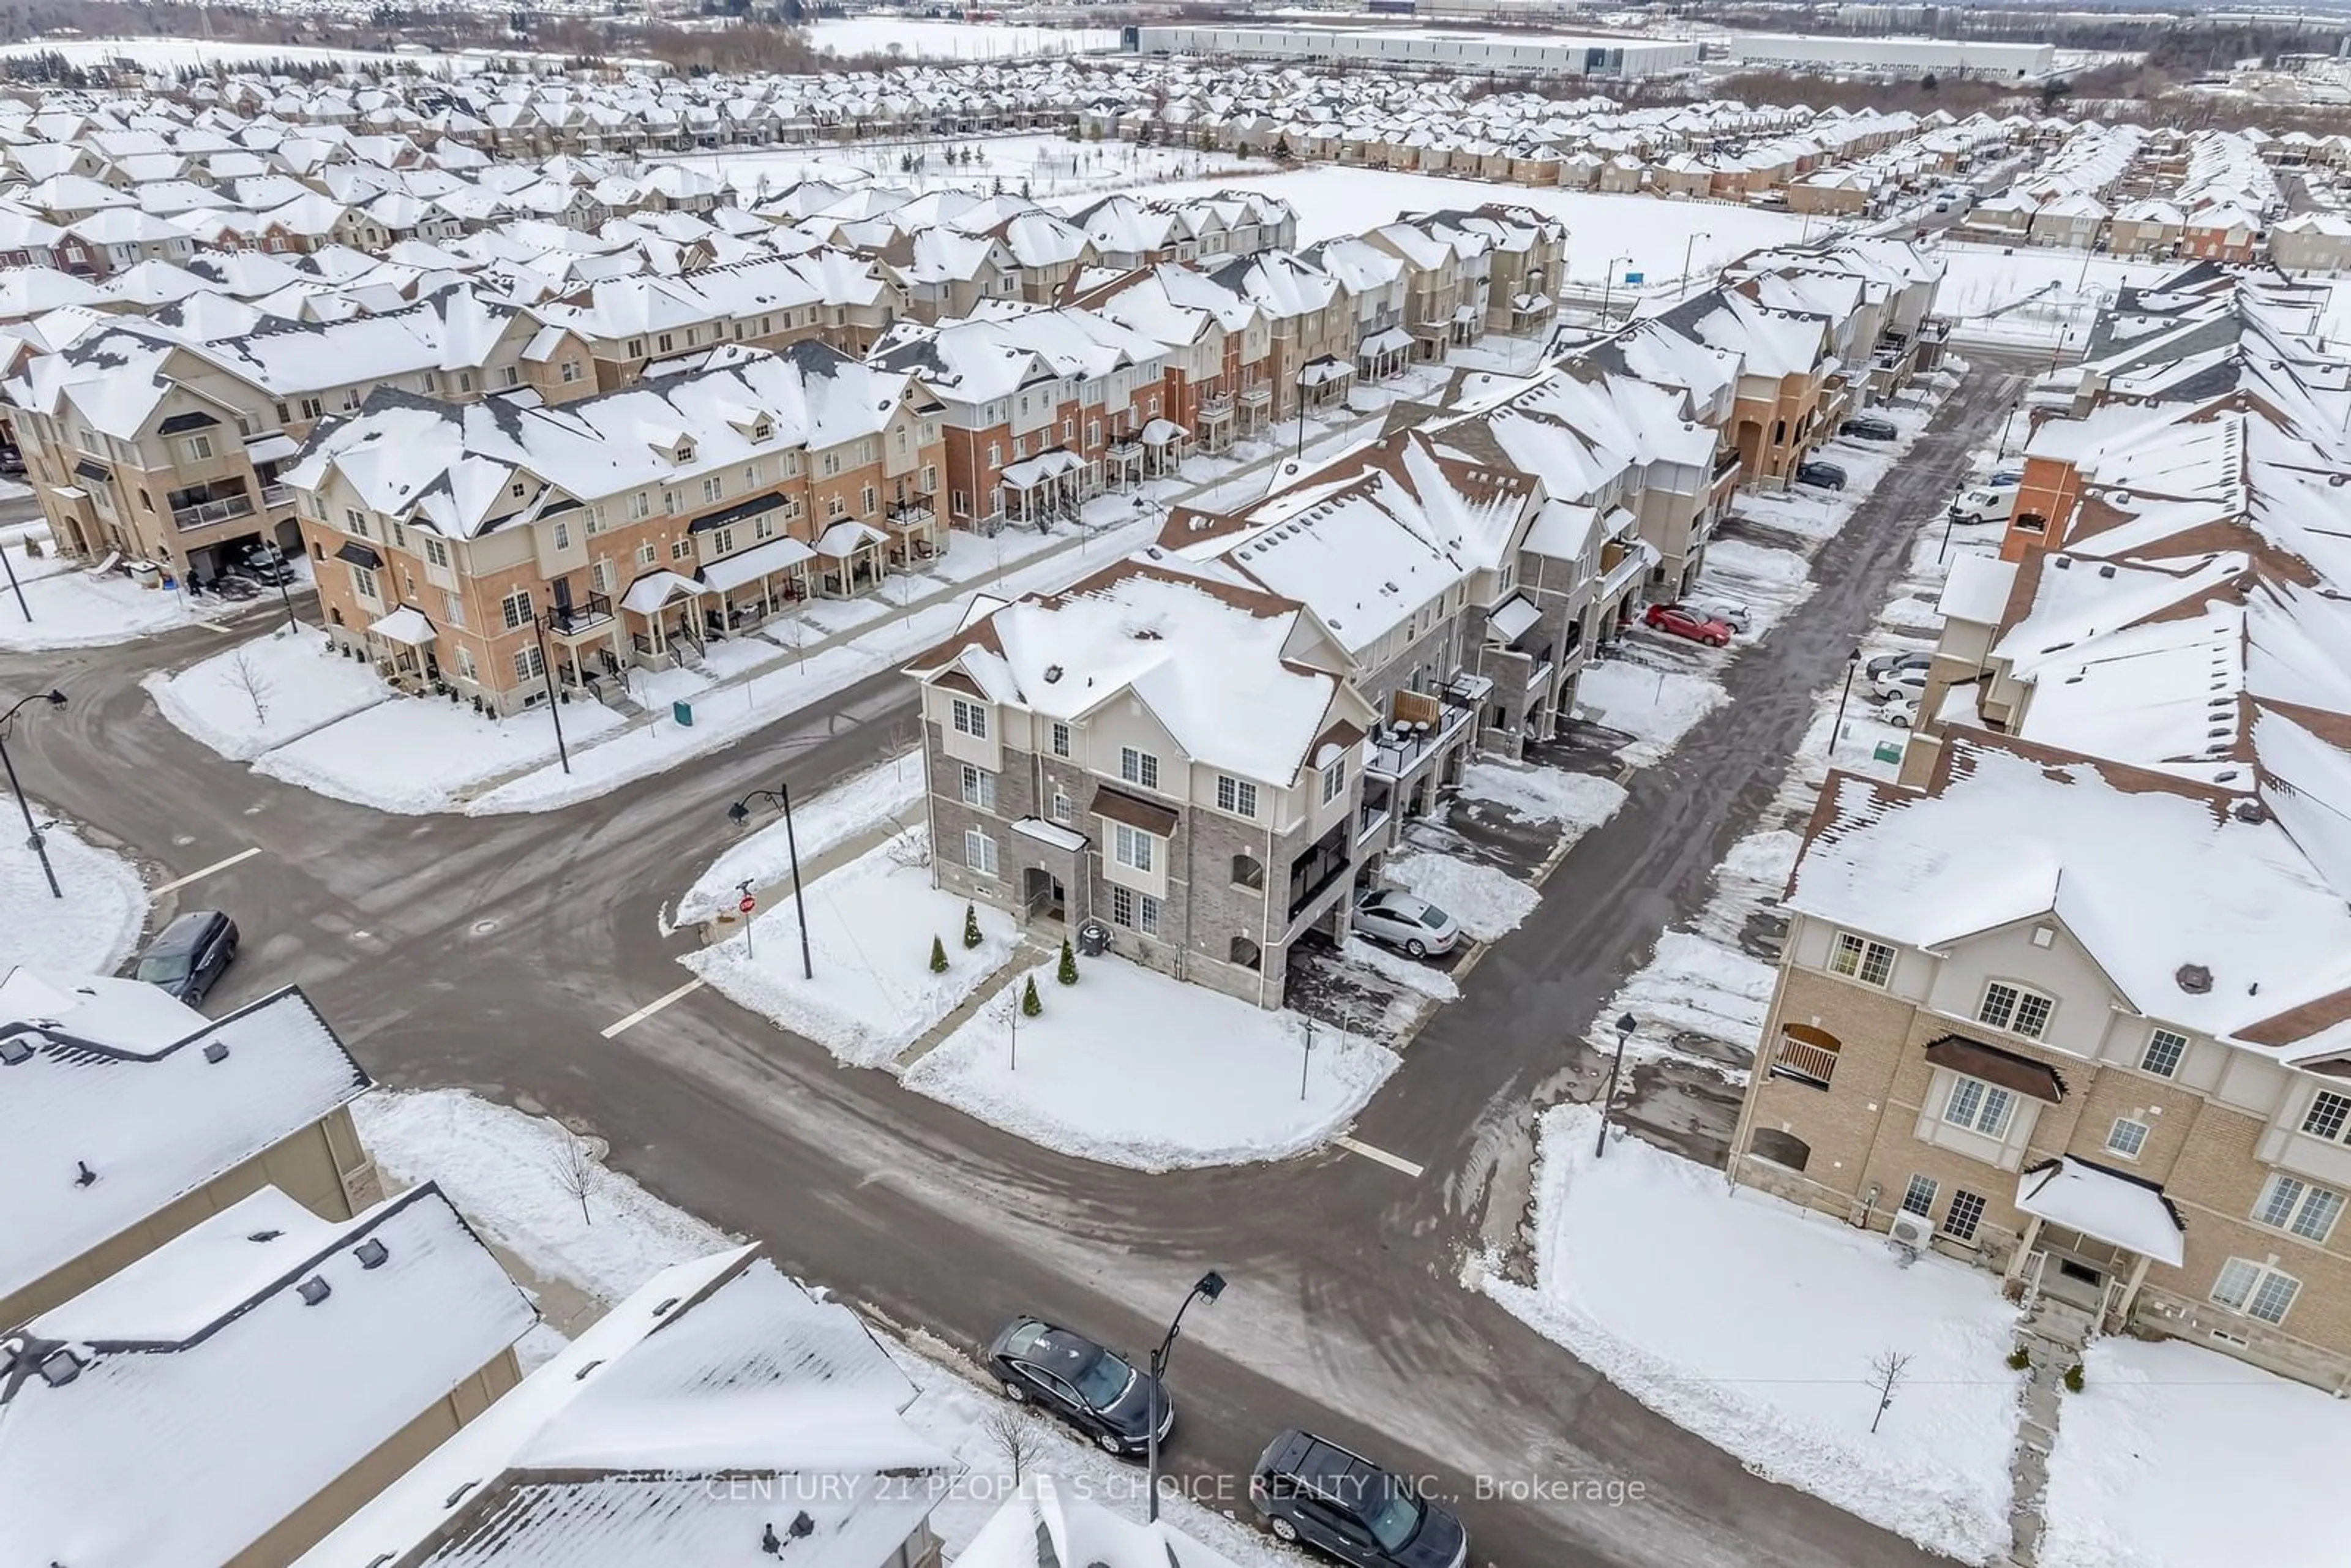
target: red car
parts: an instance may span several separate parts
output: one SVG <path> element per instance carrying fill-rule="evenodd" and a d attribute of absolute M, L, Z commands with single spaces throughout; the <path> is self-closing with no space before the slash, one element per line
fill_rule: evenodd
<path fill-rule="evenodd" d="M 1653 604 L 1646 612 L 1645 623 L 1650 628 L 1718 647 L 1727 646 L 1732 635 L 1732 628 L 1727 622 L 1708 617 L 1680 604 Z"/>

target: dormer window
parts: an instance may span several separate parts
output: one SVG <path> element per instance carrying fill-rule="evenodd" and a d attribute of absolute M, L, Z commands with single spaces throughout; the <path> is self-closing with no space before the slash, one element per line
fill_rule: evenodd
<path fill-rule="evenodd" d="M 753 443 L 764 443 L 771 439 L 773 433 L 772 423 L 767 419 L 763 417 L 754 423 L 751 428 L 750 436 Z"/>
<path fill-rule="evenodd" d="M 692 463 L 695 459 L 695 448 L 691 440 L 681 440 L 675 449 L 675 459 L 680 463 Z"/>

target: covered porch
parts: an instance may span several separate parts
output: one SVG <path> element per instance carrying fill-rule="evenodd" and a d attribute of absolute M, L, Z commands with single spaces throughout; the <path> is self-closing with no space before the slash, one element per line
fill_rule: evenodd
<path fill-rule="evenodd" d="M 2033 1165 L 2020 1175 L 2015 1204 L 2028 1220 L 2008 1266 L 2006 1283 L 2026 1297 L 2045 1293 L 2088 1312 L 2099 1330 L 2113 1333 L 2127 1322 L 2152 1263 L 2178 1269 L 2184 1260 L 2183 1222 L 2158 1186 L 2074 1156 L 2060 1156 Z"/>
<path fill-rule="evenodd" d="M 1008 520 L 1043 530 L 1057 519 L 1074 521 L 1083 502 L 1086 474 L 1083 459 L 1064 447 L 1056 447 L 1007 466 L 1002 473 Z"/>
<path fill-rule="evenodd" d="M 676 572 L 664 569 L 648 572 L 633 581 L 622 598 L 621 606 L 636 663 L 663 670 L 676 664 L 698 662 L 701 651 L 701 610 L 712 591 Z"/>
<path fill-rule="evenodd" d="M 885 509 L 883 523 L 889 537 L 888 559 L 891 565 L 904 569 L 935 558 L 941 552 L 936 508 L 930 497 L 918 495 L 894 499 Z"/>
<path fill-rule="evenodd" d="M 600 675 L 618 674 L 622 661 L 620 642 L 621 622 L 609 597 L 590 591 L 583 602 L 570 596 L 567 580 L 556 579 L 557 601 L 548 612 L 546 627 L 558 678 L 568 685 L 583 687 Z"/>
<path fill-rule="evenodd" d="M 1138 435 L 1131 432 L 1120 432 L 1113 436 L 1105 448 L 1104 465 L 1108 487 L 1114 492 L 1122 492 L 1142 482 L 1144 476 L 1145 449 Z"/>
<path fill-rule="evenodd" d="M 1235 440 L 1237 417 L 1235 399 L 1229 392 L 1206 392 L 1196 401 L 1196 416 L 1198 426 L 1200 449 L 1210 455 L 1219 454 L 1229 449 Z"/>
<path fill-rule="evenodd" d="M 1149 421 L 1143 428 L 1138 438 L 1144 455 L 1144 472 L 1146 476 L 1157 476 L 1171 474 L 1190 452 L 1190 434 L 1185 427 L 1162 418 Z"/>
<path fill-rule="evenodd" d="M 870 525 L 846 517 L 831 525 L 815 544 L 816 570 L 815 591 L 825 597 L 852 598 L 877 586 L 886 574 L 884 553 L 889 536 Z"/>
<path fill-rule="evenodd" d="M 810 565 L 816 552 L 800 540 L 785 536 L 709 563 L 698 575 L 716 601 L 705 604 L 706 622 L 712 631 L 732 632 L 762 625 L 789 606 L 805 600 L 810 594 Z"/>
<path fill-rule="evenodd" d="M 1357 358 L 1360 373 L 1364 379 L 1374 381 L 1384 380 L 1401 371 L 1411 361 L 1414 340 L 1412 335 L 1402 328 L 1393 327 L 1370 334 L 1358 348 Z"/>
<path fill-rule="evenodd" d="M 1309 361 L 1301 367 L 1298 380 L 1302 410 L 1321 410 L 1345 400 L 1356 374 L 1355 368 L 1335 356 L 1326 355 Z"/>
<path fill-rule="evenodd" d="M 401 606 L 378 618 L 365 629 L 371 655 L 379 672 L 398 689 L 412 692 L 423 691 L 440 674 L 434 649 L 438 633 L 432 622 L 413 606 Z"/>

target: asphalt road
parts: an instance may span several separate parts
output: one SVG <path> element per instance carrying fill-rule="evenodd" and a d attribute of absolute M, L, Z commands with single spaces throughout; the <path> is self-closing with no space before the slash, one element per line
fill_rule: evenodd
<path fill-rule="evenodd" d="M 74 703 L 20 726 L 12 746 L 28 789 L 176 877 L 257 845 L 264 851 L 178 895 L 233 910 L 246 932 L 243 954 L 213 1003 L 225 1009 L 291 981 L 308 988 L 371 1072 L 392 1085 L 459 1084 L 593 1128 L 622 1166 L 673 1202 L 766 1241 L 783 1267 L 969 1350 L 1016 1310 L 1058 1315 L 1139 1351 L 1206 1266 L 1231 1280 L 1222 1302 L 1193 1312 L 1170 1383 L 1180 1414 L 1168 1464 L 1207 1500 L 1247 1513 L 1241 1478 L 1268 1434 L 1290 1423 L 1324 1429 L 1458 1494 L 1481 1560 L 1518 1567 L 1886 1564 L 1926 1561 L 1917 1550 L 1812 1498 L 1770 1483 L 1646 1409 L 1458 1281 L 1465 1258 L 1511 1238 L 1523 1203 L 1532 1106 L 1590 1083 L 1583 1029 L 1667 925 L 1699 906 L 1710 867 L 1765 809 L 1811 714 L 1896 577 L 1911 521 L 1941 506 L 2001 404 L 2002 362 L 1979 353 L 1976 371 L 1814 566 L 1821 586 L 1800 614 L 1729 667 L 1732 702 L 1701 723 L 1560 866 L 1536 915 L 1482 958 L 1461 1001 L 1441 1010 L 1356 1129 L 1358 1137 L 1426 1167 L 1420 1178 L 1337 1151 L 1267 1166 L 1154 1177 L 1084 1165 L 1037 1149 L 782 1033 L 704 989 L 610 1040 L 600 1030 L 684 981 L 659 912 L 726 839 L 725 803 L 783 776 L 805 794 L 913 740 L 911 691 L 897 674 L 880 674 L 716 756 L 558 814 L 481 819 L 389 817 L 281 786 L 214 755 L 159 719 L 136 678 L 221 646 L 204 629 L 114 649 L 0 658 L 0 692 L 59 684 Z M 1616 1500 L 1481 1499 L 1478 1477 L 1492 1484 L 1617 1486 Z"/>

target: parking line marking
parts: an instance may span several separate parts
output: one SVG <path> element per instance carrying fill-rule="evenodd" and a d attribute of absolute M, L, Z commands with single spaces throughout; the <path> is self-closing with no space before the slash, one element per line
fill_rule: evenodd
<path fill-rule="evenodd" d="M 1335 1145 L 1349 1152 L 1390 1167 L 1414 1178 L 1419 1178 L 1423 1174 L 1425 1167 L 1347 1135 L 1340 1135 L 1332 1140 Z"/>
<path fill-rule="evenodd" d="M 665 1009 L 702 988 L 705 983 L 701 977 L 696 977 L 619 1019 L 601 1031 L 602 1038 L 611 1039 Z"/>
<path fill-rule="evenodd" d="M 239 863 L 262 852 L 259 846 L 250 846 L 244 851 L 207 866 L 150 890 L 151 901 Z"/>

